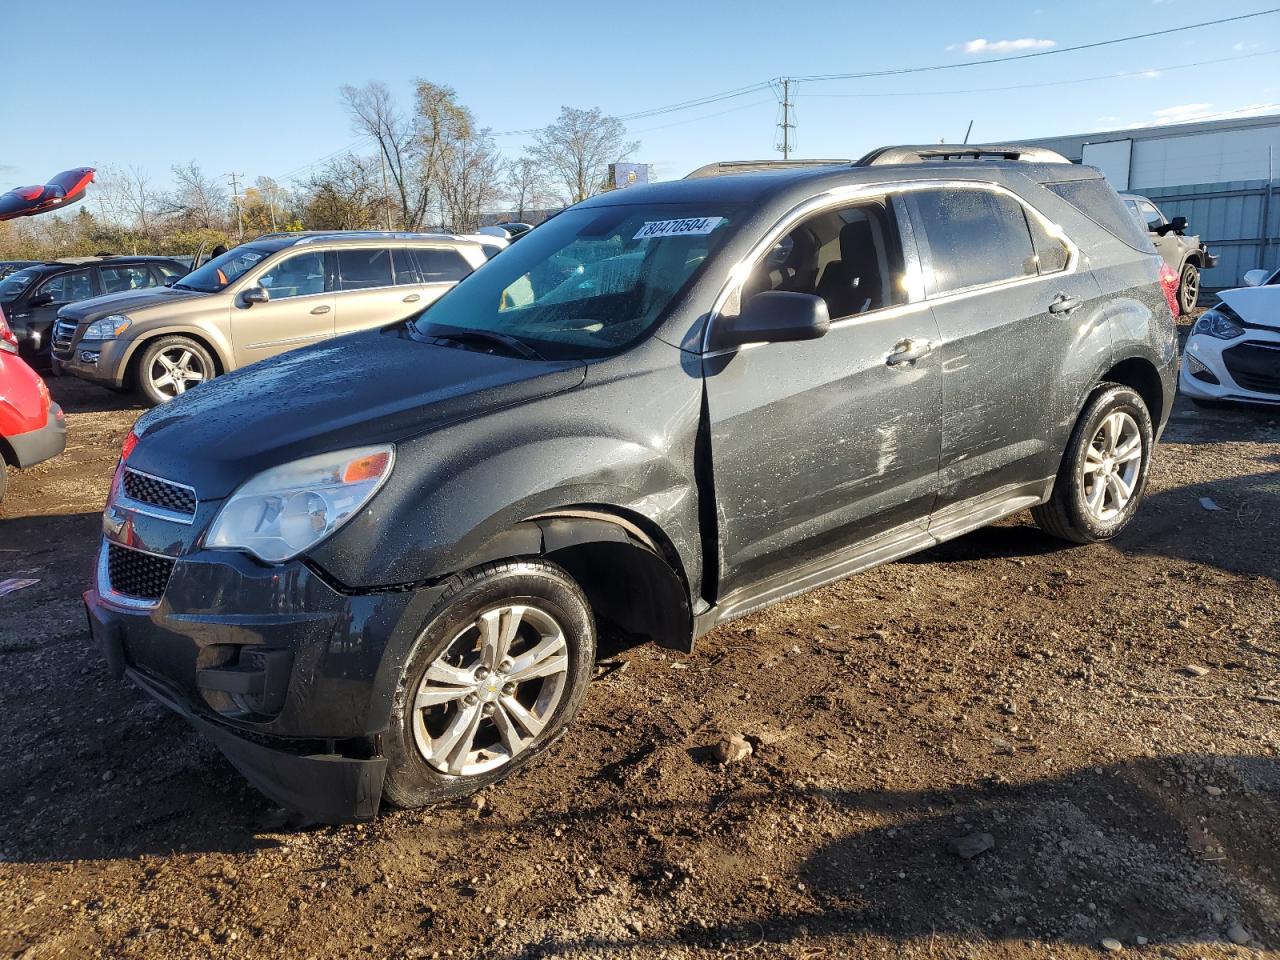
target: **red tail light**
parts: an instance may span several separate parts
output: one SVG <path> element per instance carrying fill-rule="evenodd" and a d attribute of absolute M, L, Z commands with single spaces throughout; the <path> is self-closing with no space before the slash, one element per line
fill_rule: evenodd
<path fill-rule="evenodd" d="M 14 354 L 18 353 L 18 344 L 17 339 L 7 322 L 2 309 L 0 309 L 0 351 L 2 351 Z"/>
<path fill-rule="evenodd" d="M 1176 321 L 1179 314 L 1178 293 L 1179 281 L 1178 274 L 1166 263 L 1161 262 L 1159 273 L 1159 279 L 1172 315 Z"/>

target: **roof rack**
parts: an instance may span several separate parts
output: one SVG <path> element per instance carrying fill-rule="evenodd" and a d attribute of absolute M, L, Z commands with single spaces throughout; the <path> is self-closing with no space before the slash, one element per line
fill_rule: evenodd
<path fill-rule="evenodd" d="M 888 146 L 872 151 L 855 162 L 855 166 L 872 166 L 896 164 L 910 164 L 957 160 L 966 161 L 1019 161 L 1024 162 L 1066 164 L 1071 162 L 1060 153 L 1047 148 L 1034 146 L 981 144 L 971 145 L 943 145 L 910 145 Z"/>
<path fill-rule="evenodd" d="M 847 165 L 852 162 L 847 159 L 805 159 L 787 160 L 772 159 L 753 161 L 723 161 L 710 163 L 698 168 L 686 175 L 683 179 L 694 179 L 733 174 L 838 165 Z"/>
<path fill-rule="evenodd" d="M 296 245 L 300 246 L 308 243 L 350 240 L 355 241 L 364 241 L 373 239 L 394 240 L 438 240 L 442 239 L 459 240 L 466 240 L 466 238 L 456 234 L 435 232 L 380 231 L 375 230 L 352 230 L 348 231 L 325 231 L 303 232 Z M 269 235 L 263 236 L 299 236 L 299 232 Z"/>

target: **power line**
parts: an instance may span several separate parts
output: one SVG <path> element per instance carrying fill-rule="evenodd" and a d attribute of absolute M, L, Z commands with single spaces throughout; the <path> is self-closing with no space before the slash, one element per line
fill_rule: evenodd
<path fill-rule="evenodd" d="M 952 63 L 851 73 L 801 76 L 790 78 L 796 82 L 818 82 L 845 79 L 861 79 L 884 76 L 895 76 L 916 73 L 967 68 L 997 63 L 1006 63 L 1079 51 L 1162 36 L 1280 13 L 1280 8 L 1270 8 L 1261 11 L 1116 38 L 1010 56 Z"/>
<path fill-rule="evenodd" d="M 1152 70 L 1140 70 L 1063 80 L 961 89 L 894 92 L 838 93 L 819 93 L 805 94 L 807 99 L 872 98 L 894 98 L 899 97 L 957 95 L 975 93 L 1004 91 L 1069 85 L 1106 80 L 1139 77 L 1151 74 Z M 1228 57 L 1178 64 L 1178 70 L 1280 53 L 1280 48 Z"/>

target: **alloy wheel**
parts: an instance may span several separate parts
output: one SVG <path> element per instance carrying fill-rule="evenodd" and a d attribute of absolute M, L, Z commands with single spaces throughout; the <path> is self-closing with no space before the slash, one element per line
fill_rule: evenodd
<path fill-rule="evenodd" d="M 179 395 L 207 378 L 207 372 L 201 359 L 191 350 L 178 345 L 158 352 L 153 359 L 148 374 L 151 384 L 157 393 L 171 397 Z"/>
<path fill-rule="evenodd" d="M 1086 507 L 1095 519 L 1105 522 L 1115 519 L 1126 507 L 1134 496 L 1142 464 L 1143 450 L 1142 434 L 1135 419 L 1124 410 L 1116 410 L 1105 416 L 1086 450 L 1082 469 L 1082 485 Z"/>
<path fill-rule="evenodd" d="M 1183 313 L 1188 313 L 1196 307 L 1198 301 L 1199 285 L 1199 273 L 1192 265 L 1183 269 L 1180 286 L 1181 304 Z"/>
<path fill-rule="evenodd" d="M 535 606 L 509 604 L 487 610 L 457 634 L 425 672 L 413 695 L 413 729 L 416 746 L 425 761 L 435 770 L 453 776 L 471 776 L 500 768 L 530 747 L 551 720 L 566 691 L 570 653 L 563 629 L 549 613 Z"/>

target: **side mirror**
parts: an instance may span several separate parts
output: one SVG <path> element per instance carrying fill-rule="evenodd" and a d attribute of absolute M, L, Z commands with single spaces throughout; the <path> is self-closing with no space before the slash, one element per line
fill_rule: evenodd
<path fill-rule="evenodd" d="M 1265 284 L 1270 275 L 1269 271 L 1265 269 L 1252 269 L 1243 274 L 1243 282 L 1245 286 L 1254 287 L 1261 286 Z"/>
<path fill-rule="evenodd" d="M 826 300 L 813 295 L 793 292 L 767 291 L 752 296 L 738 316 L 718 319 L 712 333 L 711 345 L 713 349 L 729 348 L 750 343 L 812 340 L 825 336 L 831 324 Z"/>
<path fill-rule="evenodd" d="M 1157 228 L 1155 232 L 1160 236 L 1164 236 L 1171 232 L 1181 235 L 1186 231 L 1188 224 L 1186 216 L 1177 216 L 1167 223 Z"/>
<path fill-rule="evenodd" d="M 270 301 L 270 296 L 266 288 L 258 286 L 247 288 L 240 296 L 241 302 L 247 307 L 256 304 L 264 304 Z"/>
<path fill-rule="evenodd" d="M 33 297 L 28 303 L 28 308 L 36 308 L 46 306 L 55 302 L 51 293 L 40 293 Z"/>

